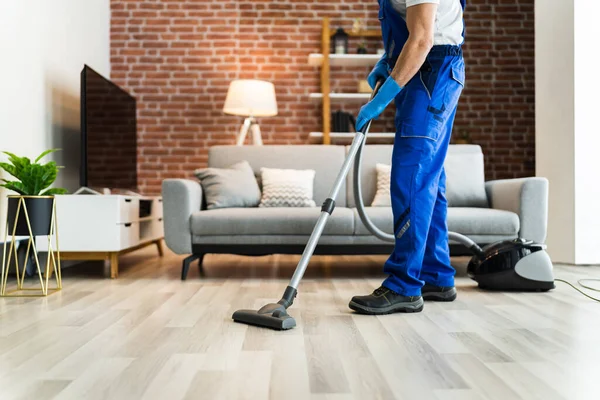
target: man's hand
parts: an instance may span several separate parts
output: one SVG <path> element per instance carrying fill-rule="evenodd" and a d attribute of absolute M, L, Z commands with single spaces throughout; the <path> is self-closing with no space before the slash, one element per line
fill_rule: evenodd
<path fill-rule="evenodd" d="M 394 98 L 399 94 L 402 89 L 390 75 L 385 81 L 371 101 L 364 105 L 361 109 L 356 120 L 356 125 L 355 127 L 356 131 L 361 131 L 368 121 L 374 119 L 379 116 Z"/>
<path fill-rule="evenodd" d="M 389 68 L 389 64 L 387 60 L 387 55 L 384 53 L 381 58 L 376 64 L 368 76 L 367 80 L 369 85 L 370 85 L 371 89 L 375 89 L 376 84 L 379 80 L 384 81 L 390 76 Z"/>

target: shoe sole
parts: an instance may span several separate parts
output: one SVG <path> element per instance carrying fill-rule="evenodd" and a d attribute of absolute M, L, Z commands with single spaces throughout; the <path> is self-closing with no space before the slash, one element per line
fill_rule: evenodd
<path fill-rule="evenodd" d="M 423 293 L 422 296 L 423 300 L 428 301 L 449 302 L 454 301 L 457 297 L 457 292 L 455 288 L 451 288 L 453 289 L 443 292 L 433 292 Z"/>
<path fill-rule="evenodd" d="M 424 302 L 422 298 L 418 300 L 410 303 L 402 303 L 394 305 L 389 306 L 384 308 L 373 308 L 364 306 L 354 302 L 350 300 L 349 307 L 358 313 L 362 314 L 371 315 L 383 315 L 395 313 L 410 313 L 421 312 L 424 306 Z"/>

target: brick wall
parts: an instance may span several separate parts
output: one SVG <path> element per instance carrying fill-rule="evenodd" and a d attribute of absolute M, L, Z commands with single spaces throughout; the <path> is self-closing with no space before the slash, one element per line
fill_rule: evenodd
<path fill-rule="evenodd" d="M 313 0 L 246 0 L 228 1 L 206 0 L 111 0 L 111 79 L 138 98 L 138 161 L 140 190 L 145 193 L 159 193 L 162 179 L 172 177 L 190 177 L 193 170 L 206 165 L 208 148 L 215 144 L 233 144 L 242 119 L 222 114 L 222 108 L 229 81 L 240 78 L 254 78 L 272 81 L 276 87 L 279 116 L 260 119 L 264 142 L 268 144 L 308 143 L 308 132 L 321 130 L 320 103 L 308 100 L 309 93 L 319 91 L 319 69 L 307 65 L 308 54 L 320 51 L 321 18 L 328 15 L 331 19 L 333 29 L 339 26 L 350 29 L 355 18 L 365 18 L 369 27 L 377 28 L 377 2 L 373 0 L 335 0 L 324 2 Z M 454 139 L 467 134 L 472 142 L 482 144 L 486 157 L 486 179 L 531 175 L 534 171 L 534 115 L 533 0 L 469 0 L 467 18 L 468 39 L 465 49 L 467 84 L 460 104 L 454 131 Z M 356 92 L 356 82 L 368 73 L 368 68 L 334 68 L 332 72 L 332 90 Z M 393 114 L 391 110 L 374 126 L 373 131 L 391 131 L 393 124 Z M 342 108 L 334 104 L 332 110 L 343 109 L 356 114 L 361 103 L 346 103 Z M 377 41 L 369 40 L 366 47 L 373 53 L 379 46 Z M 357 44 L 353 40 L 349 49 L 354 52 Z"/>

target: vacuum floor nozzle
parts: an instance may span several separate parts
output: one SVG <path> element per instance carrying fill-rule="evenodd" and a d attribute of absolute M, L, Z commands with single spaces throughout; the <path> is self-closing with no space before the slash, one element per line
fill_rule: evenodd
<path fill-rule="evenodd" d="M 286 330 L 294 328 L 296 325 L 296 320 L 287 313 L 285 307 L 276 303 L 271 303 L 266 305 L 259 310 L 241 310 L 235 311 L 232 317 L 235 322 L 243 323 L 256 326 L 269 328 L 276 330 Z"/>

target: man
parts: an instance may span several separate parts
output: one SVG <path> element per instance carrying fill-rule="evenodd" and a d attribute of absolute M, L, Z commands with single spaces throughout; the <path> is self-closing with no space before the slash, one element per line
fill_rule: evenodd
<path fill-rule="evenodd" d="M 367 78 L 372 88 L 381 80 L 382 84 L 374 98 L 361 108 L 356 124 L 356 129 L 361 131 L 368 121 L 379 116 L 388 104 L 395 100 L 396 108 L 396 133 L 392 157 L 391 185 L 390 189 L 394 222 L 395 248 L 383 267 L 389 277 L 371 295 L 353 297 L 348 306 L 355 311 L 367 314 L 386 314 L 396 312 L 420 312 L 423 308 L 424 300 L 453 301 L 456 297 L 454 282 L 455 271 L 450 263 L 447 221 L 447 202 L 445 196 L 445 174 L 443 166 L 448 147 L 458 101 L 464 85 L 464 64 L 461 47 L 464 39 L 463 14 L 465 0 L 379 0 L 380 8 L 379 12 L 385 53 Z"/>

